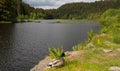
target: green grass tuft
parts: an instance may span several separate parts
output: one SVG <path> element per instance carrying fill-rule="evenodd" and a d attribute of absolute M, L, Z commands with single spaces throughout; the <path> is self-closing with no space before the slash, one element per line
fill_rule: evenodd
<path fill-rule="evenodd" d="M 49 53 L 49 57 L 52 58 L 59 58 L 61 53 L 64 52 L 62 45 L 61 47 L 57 48 L 57 49 L 54 47 L 48 47 Z"/>

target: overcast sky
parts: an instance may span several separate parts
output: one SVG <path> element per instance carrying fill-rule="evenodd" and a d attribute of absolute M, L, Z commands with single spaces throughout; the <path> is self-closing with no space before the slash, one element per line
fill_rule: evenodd
<path fill-rule="evenodd" d="M 66 3 L 77 2 L 93 2 L 97 0 L 23 0 L 23 1 L 31 6 L 35 7 L 36 8 L 50 9 L 57 8 Z"/>

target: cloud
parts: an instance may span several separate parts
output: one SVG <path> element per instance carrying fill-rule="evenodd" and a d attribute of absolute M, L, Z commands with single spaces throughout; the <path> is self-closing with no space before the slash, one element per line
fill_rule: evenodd
<path fill-rule="evenodd" d="M 39 8 L 48 9 L 57 8 L 66 3 L 77 2 L 93 2 L 97 0 L 23 0 L 23 1 L 31 6 L 36 7 L 34 8 Z"/>

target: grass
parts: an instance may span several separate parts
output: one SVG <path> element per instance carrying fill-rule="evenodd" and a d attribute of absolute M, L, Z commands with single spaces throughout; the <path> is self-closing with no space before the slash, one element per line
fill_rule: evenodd
<path fill-rule="evenodd" d="M 109 68 L 112 66 L 119 66 L 120 68 L 120 21 L 118 17 L 120 17 L 120 9 L 116 10 L 111 9 L 107 11 L 101 16 L 100 21 L 103 25 L 104 25 L 99 34 L 94 34 L 93 31 L 91 31 L 88 33 L 88 37 L 89 36 L 87 41 L 86 42 L 86 43 L 79 44 L 72 47 L 73 50 L 76 51 L 80 51 L 78 52 L 82 54 L 81 55 L 75 54 L 77 55 L 71 56 L 66 56 L 65 59 L 65 63 L 63 67 L 59 68 L 51 68 L 44 71 L 109 71 Z M 85 49 L 88 44 L 90 43 L 95 46 L 93 48 L 87 47 L 89 48 Z M 104 52 L 103 49 L 108 49 L 113 51 L 111 52 Z M 115 15 L 112 14 L 115 13 Z M 118 50 L 119 48 L 119 52 Z M 81 53 L 82 52 L 84 53 Z"/>
<path fill-rule="evenodd" d="M 114 36 L 115 37 L 117 37 L 112 35 L 116 33 L 114 31 L 114 33 L 113 32 L 109 33 L 104 34 L 106 33 L 97 34 L 93 36 L 90 42 L 92 42 L 95 47 L 94 48 L 90 48 L 86 49 L 85 48 L 87 45 L 87 43 L 83 44 L 84 43 L 73 46 L 73 50 L 76 51 L 83 52 L 85 52 L 80 55 L 77 55 L 73 56 L 73 59 L 71 55 L 70 59 L 68 55 L 68 59 L 67 56 L 63 59 L 65 59 L 65 63 L 63 67 L 57 68 L 52 68 L 44 70 L 46 71 L 109 71 L 109 68 L 112 66 L 120 66 L 120 51 L 116 50 L 119 49 L 120 49 L 120 44 L 118 44 L 119 42 L 119 40 L 117 44 L 115 41 L 113 41 Z M 103 49 L 109 49 L 113 51 L 108 53 L 103 52 L 102 48 Z M 119 31 L 118 35 L 120 33 Z"/>
<path fill-rule="evenodd" d="M 55 19 L 55 23 L 61 23 L 62 21 L 57 19 L 56 21 Z"/>
<path fill-rule="evenodd" d="M 86 24 L 90 23 L 91 24 L 95 23 L 95 21 L 89 20 L 71 20 L 59 19 L 55 19 L 55 23 L 66 24 Z"/>
<path fill-rule="evenodd" d="M 94 34 L 93 30 L 90 30 L 88 33 L 88 40 L 84 43 L 82 43 L 75 45 L 72 47 L 73 51 L 80 50 L 80 49 L 84 49 L 85 45 L 91 42 L 93 38 Z"/>
<path fill-rule="evenodd" d="M 0 21 L 0 24 L 12 24 L 12 22 L 10 21 Z"/>
<path fill-rule="evenodd" d="M 45 71 L 107 71 L 107 69 L 103 67 L 103 66 L 96 63 L 87 62 L 83 61 L 78 61 L 74 60 L 76 61 L 65 62 L 65 64 L 64 68 L 50 69 Z"/>
<path fill-rule="evenodd" d="M 77 58 L 79 59 L 72 59 L 74 60 L 69 59 L 65 60 L 65 63 L 63 67 L 57 68 L 52 68 L 44 70 L 46 71 L 108 71 L 109 67 L 114 66 L 120 66 L 120 54 L 119 56 L 120 52 L 119 50 L 119 52 L 115 50 L 112 51 L 114 52 L 109 53 L 105 53 L 101 50 L 96 48 L 92 50 L 88 49 L 90 50 L 86 49 L 88 50 L 81 50 L 84 51 L 83 56 L 79 57 Z"/>
<path fill-rule="evenodd" d="M 88 51 L 84 50 L 82 50 L 86 52 L 83 54 L 83 58 L 82 59 L 70 60 L 67 59 L 64 65 L 64 67 L 58 68 L 51 68 L 44 71 L 108 71 L 109 67 L 112 66 L 120 66 L 120 60 L 119 62 L 120 58 L 119 52 L 120 54 L 120 52 L 113 51 L 113 53 L 106 53 L 106 54 L 100 50 L 96 49 L 94 50 L 90 51 L 92 50 L 86 50 Z"/>
<path fill-rule="evenodd" d="M 79 49 L 84 49 L 84 45 L 86 45 L 84 43 L 80 43 L 78 44 L 73 46 L 72 49 L 74 51 L 81 50 Z"/>
<path fill-rule="evenodd" d="M 52 58 L 59 58 L 61 53 L 64 52 L 62 45 L 61 47 L 58 47 L 57 49 L 53 47 L 48 47 L 49 53 L 49 57 Z"/>
<path fill-rule="evenodd" d="M 92 41 L 94 33 L 93 30 L 90 30 L 88 33 L 88 40 L 85 42 L 90 43 Z"/>

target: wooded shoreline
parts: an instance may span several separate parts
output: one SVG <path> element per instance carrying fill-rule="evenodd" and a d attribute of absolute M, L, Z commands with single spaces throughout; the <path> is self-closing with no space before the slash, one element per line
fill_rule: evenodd
<path fill-rule="evenodd" d="M 19 21 L 18 22 L 23 20 L 23 21 L 27 20 L 44 19 L 96 19 L 100 17 L 100 15 L 108 9 L 116 9 L 120 8 L 120 0 L 104 0 L 87 3 L 81 2 L 71 3 L 65 4 L 60 7 L 56 9 L 48 9 L 36 8 L 32 7 L 29 5 L 25 3 L 21 0 L 3 0 L 1 1 L 0 2 L 0 21 L 6 21 L 15 22 Z"/>

